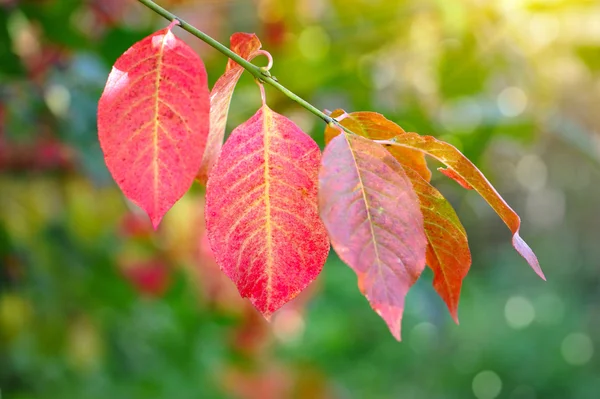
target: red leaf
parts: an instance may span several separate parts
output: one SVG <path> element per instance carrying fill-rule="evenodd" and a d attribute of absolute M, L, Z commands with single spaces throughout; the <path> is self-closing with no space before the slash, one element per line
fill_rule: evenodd
<path fill-rule="evenodd" d="M 395 338 L 400 340 L 400 327 L 405 297 L 409 289 L 420 275 L 425 265 L 426 240 L 419 204 L 413 188 L 402 167 L 394 157 L 380 145 L 360 136 L 341 134 L 331 140 L 324 152 L 319 179 L 320 183 L 319 192 L 320 212 L 335 250 L 343 261 L 357 273 L 360 289 L 369 301 L 373 309 L 384 319 Z"/>
<path fill-rule="evenodd" d="M 155 259 L 149 259 L 132 262 L 124 267 L 123 272 L 124 276 L 129 280 L 139 293 L 154 297 L 159 297 L 165 294 L 169 287 L 171 282 L 171 278 L 169 270 L 163 261 Z"/>
<path fill-rule="evenodd" d="M 209 125 L 209 97 L 206 72 L 200 57 L 168 29 L 163 29 L 135 44 L 118 59 L 113 67 L 98 106 L 98 135 L 108 169 L 126 197 L 145 210 L 156 229 L 164 215 L 172 206 L 189 189 L 198 171 L 206 143 Z"/>
<path fill-rule="evenodd" d="M 206 191 L 206 221 L 209 240 L 219 266 L 236 285 L 242 297 L 248 297 L 257 309 L 267 318 L 284 304 L 292 299 L 318 276 L 327 257 L 329 246 L 327 234 L 318 214 L 317 183 L 320 154 L 317 144 L 288 119 L 263 106 L 252 118 L 235 129 L 225 144 L 209 178 Z"/>
<path fill-rule="evenodd" d="M 469 249 L 467 235 L 451 204 L 443 197 L 441 193 L 410 168 L 405 168 L 405 172 L 410 179 L 420 202 L 421 211 L 423 215 L 425 230 L 428 242 L 426 257 L 427 264 L 434 272 L 433 287 L 447 305 L 454 320 L 458 323 L 458 317 L 457 313 L 462 281 L 468 273 L 471 263 L 471 255 Z"/>
<path fill-rule="evenodd" d="M 236 85 L 240 77 L 244 70 L 241 66 L 230 59 L 227 64 L 226 71 L 216 82 L 210 94 L 211 109 L 210 118 L 210 131 L 199 172 L 197 178 L 200 183 L 206 183 L 211 169 L 218 158 L 223 142 L 231 99 Z M 236 33 L 230 37 L 230 48 L 245 59 L 250 60 L 256 56 L 262 45 L 256 35 L 245 33 Z"/>
<path fill-rule="evenodd" d="M 386 144 L 419 150 L 437 159 L 446 165 L 448 174 L 452 177 L 457 176 L 481 195 L 492 207 L 513 233 L 513 246 L 523 256 L 538 275 L 545 281 L 545 277 L 541 269 L 537 258 L 531 249 L 519 235 L 520 218 L 505 201 L 473 163 L 466 158 L 463 154 L 450 144 L 440 141 L 430 136 L 424 136 L 414 133 L 409 133 L 397 136 Z"/>

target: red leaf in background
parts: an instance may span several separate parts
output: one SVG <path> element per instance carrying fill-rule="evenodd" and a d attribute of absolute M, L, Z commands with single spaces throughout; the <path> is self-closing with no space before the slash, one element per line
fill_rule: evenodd
<path fill-rule="evenodd" d="M 190 187 L 198 171 L 206 143 L 209 126 L 209 96 L 206 73 L 202 60 L 168 28 L 157 32 L 132 46 L 116 61 L 98 105 L 98 135 L 108 169 L 126 197 L 145 210 L 156 229 L 164 215 L 172 206 Z"/>
<path fill-rule="evenodd" d="M 490 205 L 502 219 L 513 233 L 513 246 L 523 256 L 538 275 L 545 281 L 545 277 L 541 269 L 537 258 L 531 249 L 519 235 L 520 219 L 489 182 L 477 167 L 453 146 L 430 136 L 424 136 L 414 133 L 409 133 L 402 135 L 398 135 L 388 143 L 394 146 L 399 146 L 412 149 L 417 149 L 437 159 L 448 167 L 443 173 L 452 178 L 459 177 L 458 181 L 463 187 L 467 185 L 479 193 Z"/>
<path fill-rule="evenodd" d="M 317 144 L 288 119 L 274 112 L 265 105 L 252 118 L 235 129 L 225 144 L 209 178 L 206 191 L 206 222 L 209 241 L 219 266 L 236 285 L 242 297 L 248 297 L 253 304 L 268 319 L 273 312 L 292 299 L 318 276 L 328 255 L 329 245 L 327 234 L 318 214 L 317 187 L 320 153 Z"/>
<path fill-rule="evenodd" d="M 147 218 L 141 212 L 137 213 L 131 212 L 126 212 L 122 217 L 120 223 L 119 231 L 120 235 L 126 238 L 149 238 L 153 236 L 152 234 L 153 232 L 152 227 Z"/>
<path fill-rule="evenodd" d="M 469 270 L 471 263 L 471 255 L 469 249 L 467 235 L 456 213 L 450 203 L 443 197 L 441 193 L 410 168 L 404 168 L 419 199 L 424 221 L 425 232 L 428 242 L 426 257 L 426 263 L 434 271 L 433 287 L 447 305 L 450 313 L 458 324 L 458 306 L 462 282 Z"/>
<path fill-rule="evenodd" d="M 324 151 L 321 170 L 319 176 L 319 195 L 320 213 L 329 234 L 333 247 L 342 260 L 357 273 L 360 290 L 368 299 L 372 307 L 386 322 L 394 337 L 400 341 L 400 330 L 405 297 L 409 289 L 420 275 L 425 265 L 426 241 L 422 218 L 417 197 L 400 163 L 382 146 L 360 136 L 341 134 L 331 140 Z"/>
<path fill-rule="evenodd" d="M 170 275 L 170 271 L 163 261 L 156 259 L 149 259 L 132 262 L 123 266 L 123 273 L 127 280 L 136 288 L 139 293 L 153 297 L 160 297 L 166 292 L 169 287 L 171 282 Z"/>
<path fill-rule="evenodd" d="M 210 94 L 211 111 L 210 114 L 210 131 L 199 172 L 197 177 L 200 183 L 206 183 L 211 169 L 218 158 L 223 142 L 231 99 L 236 85 L 240 77 L 244 70 L 241 66 L 230 59 L 227 64 L 226 71 L 216 82 Z M 250 60 L 258 54 L 257 51 L 261 49 L 261 44 L 256 35 L 245 33 L 236 33 L 230 37 L 230 45 L 231 49 L 245 59 Z"/>

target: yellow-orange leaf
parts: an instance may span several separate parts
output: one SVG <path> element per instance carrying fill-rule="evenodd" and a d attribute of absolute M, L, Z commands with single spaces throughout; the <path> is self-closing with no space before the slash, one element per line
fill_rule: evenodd
<path fill-rule="evenodd" d="M 428 242 L 426 257 L 427 264 L 434 272 L 433 287 L 447 305 L 450 313 L 455 321 L 458 322 L 458 306 L 462 282 L 469 270 L 471 263 L 471 256 L 468 245 L 467 235 L 456 213 L 450 203 L 443 197 L 441 193 L 410 168 L 405 168 L 405 172 L 411 181 L 414 189 L 419 199 L 424 221 L 425 232 Z"/>
<path fill-rule="evenodd" d="M 360 112 L 346 113 L 343 109 L 338 109 L 332 112 L 330 116 L 337 119 L 344 127 L 357 134 L 366 138 L 374 140 L 385 140 L 406 133 L 400 126 L 387 119 L 381 114 L 373 112 Z M 427 166 L 424 154 L 422 152 L 400 147 L 388 147 L 388 151 L 404 166 L 409 166 L 417 172 L 428 182 L 431 178 L 431 173 Z M 325 133 L 325 142 L 327 143 L 341 132 L 339 129 L 327 126 Z"/>

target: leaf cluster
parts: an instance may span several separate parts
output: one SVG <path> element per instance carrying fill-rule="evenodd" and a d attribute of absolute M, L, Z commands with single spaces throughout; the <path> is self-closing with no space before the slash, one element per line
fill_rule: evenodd
<path fill-rule="evenodd" d="M 196 181 L 206 185 L 206 220 L 208 240 L 220 269 L 235 283 L 241 296 L 247 298 L 267 318 L 295 297 L 320 275 L 331 245 L 342 260 L 357 273 L 359 289 L 399 341 L 405 296 L 427 265 L 434 271 L 434 288 L 446 303 L 453 318 L 458 321 L 457 311 L 462 282 L 469 270 L 471 259 L 466 233 L 450 203 L 430 183 L 431 174 L 425 156 L 435 158 L 446 166 L 438 170 L 465 188 L 479 193 L 501 217 L 513 234 L 513 245 L 539 276 L 544 278 L 535 254 L 519 235 L 520 219 L 472 162 L 453 146 L 436 138 L 407 132 L 378 113 L 334 111 L 325 131 L 326 146 L 322 154 L 314 140 L 286 117 L 270 110 L 260 81 L 263 104 L 252 118 L 235 128 L 224 144 L 225 126 L 235 85 L 245 68 L 231 60 L 210 93 L 204 64 L 197 54 L 171 32 L 176 22 L 133 45 L 116 61 L 98 105 L 98 135 L 108 169 L 126 197 L 146 211 L 156 229 L 164 215 Z M 264 52 L 256 35 L 238 32 L 231 37 L 231 50 L 247 61 Z"/>

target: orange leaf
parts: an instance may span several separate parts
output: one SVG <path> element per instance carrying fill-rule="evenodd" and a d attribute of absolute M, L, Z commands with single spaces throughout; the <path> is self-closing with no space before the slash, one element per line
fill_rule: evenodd
<path fill-rule="evenodd" d="M 217 80 L 210 94 L 211 111 L 210 114 L 210 130 L 200 169 L 197 178 L 200 183 L 206 183 L 210 172 L 219 155 L 223 143 L 230 103 L 236 85 L 244 70 L 240 65 L 229 59 L 226 69 L 226 72 Z M 232 50 L 245 59 L 250 60 L 256 56 L 261 47 L 261 43 L 255 34 L 243 33 L 234 33 L 230 39 L 230 46 Z"/>
<path fill-rule="evenodd" d="M 328 255 L 329 245 L 327 234 L 318 214 L 317 187 L 320 152 L 316 143 L 287 118 L 275 113 L 264 105 L 252 118 L 235 129 L 225 144 L 209 178 L 206 191 L 206 222 L 209 241 L 219 266 L 236 285 L 242 297 L 248 297 L 253 304 L 267 318 L 284 304 L 292 299 L 318 276 Z"/>
<path fill-rule="evenodd" d="M 426 257 L 427 264 L 434 272 L 433 287 L 447 305 L 454 320 L 458 323 L 457 313 L 462 281 L 468 272 L 471 264 L 471 257 L 466 233 L 451 204 L 443 197 L 441 193 L 410 168 L 406 168 L 405 171 L 410 180 L 419 199 L 424 221 L 425 232 L 428 242 Z"/>
<path fill-rule="evenodd" d="M 342 125 L 351 131 L 363 137 L 374 140 L 381 140 L 390 139 L 398 135 L 407 133 L 400 126 L 390 121 L 380 114 L 373 112 L 355 112 L 348 114 L 343 110 L 339 109 L 332 112 L 330 116 L 337 119 Z M 428 182 L 431 178 L 431 173 L 428 167 L 423 153 L 410 149 L 399 147 L 387 147 L 388 151 L 404 166 L 408 166 L 416 171 Z M 325 132 L 325 142 L 327 143 L 341 132 L 338 128 L 327 126 Z"/>
<path fill-rule="evenodd" d="M 167 28 L 150 35 L 130 48 L 115 62 L 98 105 L 98 135 L 108 169 L 126 197 L 145 210 L 156 229 L 164 215 L 172 206 L 190 187 L 200 166 L 200 161 L 205 148 L 209 125 L 209 97 L 206 72 L 202 61 L 196 53 Z"/>
<path fill-rule="evenodd" d="M 406 293 L 422 272 L 425 265 L 426 240 L 423 228 L 423 222 L 417 198 L 410 182 L 397 160 L 380 145 L 357 135 L 341 134 L 329 141 L 324 153 L 319 178 L 319 200 L 321 217 L 325 224 L 334 248 L 342 260 L 354 270 L 358 277 L 359 287 L 374 309 L 386 322 L 394 337 L 400 341 L 401 321 Z"/>
<path fill-rule="evenodd" d="M 471 258 L 466 234 L 454 210 L 448 201 L 433 187 L 428 183 L 431 175 L 424 158 L 425 154 L 419 150 L 388 145 L 386 147 L 402 165 L 419 199 L 424 221 L 425 232 L 428 242 L 426 262 L 434 272 L 433 287 L 446 303 L 453 318 L 457 321 L 457 311 L 462 282 L 471 265 Z M 336 110 L 331 115 L 356 134 L 373 139 L 394 137 L 407 134 L 401 127 L 377 113 L 371 112 L 358 112 L 347 114 L 341 110 Z M 325 133 L 326 142 L 332 139 L 339 130 L 328 126 Z M 451 175 L 448 170 L 440 170 L 459 181 L 460 177 Z"/>
<path fill-rule="evenodd" d="M 452 177 L 457 176 L 466 184 L 479 193 L 492 207 L 513 233 L 512 243 L 516 250 L 523 256 L 538 275 L 545 281 L 545 277 L 541 269 L 537 258 L 531 249 L 519 235 L 520 219 L 474 164 L 470 161 L 452 145 L 438 140 L 430 136 L 424 136 L 414 133 L 408 133 L 394 137 L 392 140 L 383 143 L 383 144 L 419 150 L 439 160 L 448 167 L 446 174 Z"/>

